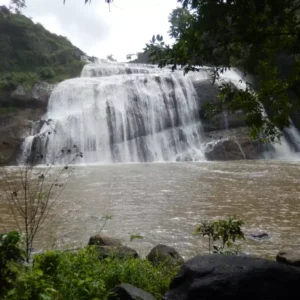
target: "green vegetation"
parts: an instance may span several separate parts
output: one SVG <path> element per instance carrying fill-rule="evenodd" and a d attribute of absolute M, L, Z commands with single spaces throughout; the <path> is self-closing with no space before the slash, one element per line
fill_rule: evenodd
<path fill-rule="evenodd" d="M 22 249 L 21 244 L 21 236 L 17 231 L 13 231 L 7 234 L 0 234 L 0 271 L 1 269 L 0 276 L 0 297 L 2 297 L 5 292 L 13 287 L 13 281 L 16 280 L 18 273 L 17 269 L 13 264 L 20 264 L 24 261 L 25 253 Z"/>
<path fill-rule="evenodd" d="M 168 289 L 171 279 L 175 276 L 179 267 L 161 264 L 153 266 L 148 260 L 131 258 L 123 259 L 112 257 L 104 259 L 99 259 L 99 255 L 95 247 L 87 247 L 76 253 L 53 251 L 48 252 L 35 256 L 33 266 L 27 267 L 19 265 L 17 277 L 13 281 L 8 292 L 6 292 L 5 299 L 68 299 L 98 299 L 104 300 L 113 294 L 113 290 L 115 286 L 123 282 L 130 283 L 153 294 L 158 299 L 162 299 L 162 297 Z"/>
<path fill-rule="evenodd" d="M 110 256 L 104 259 L 98 251 L 96 245 L 86 247 L 76 252 L 66 251 L 50 251 L 34 256 L 32 264 L 24 264 L 26 253 L 22 248 L 22 243 L 21 235 L 14 231 L 6 235 L 0 235 L 0 296 L 4 299 L 18 300 L 45 299 L 50 300 L 71 299 L 97 299 L 106 300 L 113 296 L 115 286 L 121 283 L 129 283 L 152 294 L 158 300 L 162 299 L 168 289 L 172 279 L 178 274 L 180 266 L 166 260 L 162 262 L 152 263 L 146 259 L 128 257 L 121 259 L 112 252 Z M 213 248 L 213 253 L 226 254 L 237 254 L 237 251 L 232 251 L 236 241 L 245 238 L 241 228 L 244 222 L 235 217 L 230 217 L 226 220 L 218 220 L 211 222 L 204 222 L 197 227 L 195 233 L 209 237 L 209 252 Z M 138 235 L 131 235 L 130 240 L 143 238 Z M 105 217 L 104 220 L 110 219 Z"/>
<path fill-rule="evenodd" d="M 239 252 L 239 246 L 234 243 L 238 240 L 244 240 L 244 234 L 241 228 L 244 224 L 243 221 L 235 217 L 228 217 L 228 220 L 223 219 L 219 219 L 214 221 L 208 222 L 203 222 L 196 227 L 195 234 L 198 235 L 207 236 L 209 240 L 208 241 L 208 246 L 209 252 L 210 254 L 213 247 L 213 253 L 236 254 Z"/>
<path fill-rule="evenodd" d="M 175 9 L 170 16 L 171 28 L 169 34 L 176 40 L 172 46 L 166 45 L 160 35 L 156 36 L 146 45 L 145 51 L 150 52 L 150 57 L 162 67 L 168 64 L 172 64 L 174 69 L 178 66 L 183 66 L 186 72 L 193 70 L 198 70 L 202 66 L 211 66 L 213 82 L 223 72 L 231 67 L 237 67 L 243 72 L 254 75 L 254 82 L 248 82 L 247 90 L 240 90 L 229 84 L 224 84 L 221 88 L 220 104 L 210 107 L 210 112 L 214 114 L 224 109 L 232 113 L 242 110 L 245 116 L 245 121 L 250 129 L 250 136 L 265 141 L 273 141 L 280 137 L 282 129 L 290 124 L 290 116 L 294 116 L 295 123 L 299 118 L 300 98 L 299 84 L 300 80 L 300 0 L 273 1 L 275 0 L 177 0 L 182 4 L 181 8 Z M 264 112 L 268 112 L 268 118 Z"/>
<path fill-rule="evenodd" d="M 81 57 L 84 53 L 70 42 L 67 38 L 53 34 L 48 31 L 40 24 L 36 24 L 30 19 L 19 13 L 12 13 L 4 7 L 0 8 L 0 28 L 1 32 L 0 41 L 0 68 L 1 72 L 0 79 L 0 90 L 8 89 L 10 90 L 14 88 L 19 84 L 24 84 L 26 88 L 38 81 L 45 80 L 50 83 L 58 82 L 68 78 L 79 76 L 82 68 L 85 63 L 81 61 Z"/>

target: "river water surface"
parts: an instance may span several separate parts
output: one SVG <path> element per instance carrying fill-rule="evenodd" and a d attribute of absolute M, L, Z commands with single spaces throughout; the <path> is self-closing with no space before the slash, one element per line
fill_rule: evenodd
<path fill-rule="evenodd" d="M 194 228 L 200 221 L 225 217 L 229 215 L 237 215 L 245 221 L 245 234 L 261 230 L 269 234 L 270 238 L 259 242 L 247 238 L 242 247 L 244 252 L 262 255 L 275 255 L 281 247 L 298 248 L 300 243 L 300 163 L 294 162 L 262 161 L 239 161 L 234 162 L 171 163 L 153 164 L 119 164 L 76 167 L 61 199 L 67 200 L 66 210 L 63 214 L 63 225 L 56 236 L 65 242 L 86 243 L 90 235 L 96 233 L 101 227 L 103 215 L 111 215 L 112 219 L 107 224 L 103 230 L 107 233 L 121 238 L 126 242 L 131 234 L 139 234 L 145 239 L 131 244 L 144 255 L 154 244 L 163 243 L 173 246 L 186 257 L 207 251 L 207 239 L 193 236 Z"/>
<path fill-rule="evenodd" d="M 245 234 L 260 231 L 267 232 L 271 238 L 260 241 L 247 239 L 243 242 L 242 252 L 265 256 L 274 255 L 282 248 L 299 248 L 300 238 L 300 162 L 256 161 L 181 163 L 122 164 L 86 166 L 76 166 L 65 190 L 59 200 L 65 201 L 63 208 L 56 212 L 59 226 L 49 226 L 43 236 L 43 240 L 47 240 L 48 244 L 76 246 L 86 244 L 90 236 L 101 230 L 103 215 L 111 215 L 112 219 L 108 221 L 103 231 L 107 234 L 121 238 L 126 245 L 131 234 L 139 234 L 145 239 L 129 244 L 145 256 L 152 246 L 161 243 L 173 246 L 186 258 L 207 251 L 207 240 L 193 235 L 195 227 L 200 221 L 236 215 L 245 221 Z"/>

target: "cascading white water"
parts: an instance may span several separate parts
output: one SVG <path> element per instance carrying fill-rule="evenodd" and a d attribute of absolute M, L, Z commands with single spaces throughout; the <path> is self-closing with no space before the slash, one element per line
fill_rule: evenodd
<path fill-rule="evenodd" d="M 187 160 L 192 161 L 205 159 L 205 148 L 209 146 L 204 141 L 199 113 L 201 101 L 210 96 L 205 89 L 205 85 L 210 80 L 209 69 L 205 68 L 199 72 L 184 76 L 182 71 L 172 72 L 168 69 L 159 69 L 152 65 L 111 63 L 100 61 L 96 64 L 89 64 L 84 67 L 81 77 L 64 81 L 55 88 L 49 100 L 48 109 L 45 119 L 51 120 L 51 128 L 49 129 L 49 121 L 45 123 L 40 132 L 38 142 L 32 137 L 28 137 L 23 144 L 23 157 L 27 157 L 31 150 L 43 153 L 42 163 L 52 163 L 63 148 L 72 148 L 75 144 L 84 154 L 83 163 L 142 162 L 167 161 L 176 161 Z M 288 141 L 284 136 L 281 145 L 275 144 L 273 153 L 264 157 L 294 158 L 295 149 L 290 148 Z M 229 70 L 221 75 L 219 82 L 231 82 L 239 88 L 245 89 L 246 85 L 236 70 Z M 293 125 L 285 131 L 300 148 L 300 139 L 298 131 Z M 195 92 L 194 82 L 200 82 L 200 95 Z M 225 126 L 228 130 L 227 116 L 225 113 Z M 56 133 L 48 135 L 49 130 Z M 66 162 L 61 159 L 60 163 Z M 242 154 L 243 150 L 239 144 Z"/>
<path fill-rule="evenodd" d="M 48 135 L 45 142 L 46 162 L 51 162 L 62 148 L 76 144 L 84 154 L 83 163 L 90 163 L 172 161 L 180 159 L 188 152 L 189 160 L 198 160 L 204 157 L 202 150 L 201 126 L 198 115 L 199 109 L 194 88 L 190 79 L 183 76 L 182 72 L 173 73 L 144 65 L 100 63 L 86 66 L 82 72 L 82 77 L 65 81 L 58 85 L 53 92 L 49 101 L 47 118 L 53 120 L 56 134 Z M 41 132 L 49 130 L 48 125 L 44 125 Z"/>

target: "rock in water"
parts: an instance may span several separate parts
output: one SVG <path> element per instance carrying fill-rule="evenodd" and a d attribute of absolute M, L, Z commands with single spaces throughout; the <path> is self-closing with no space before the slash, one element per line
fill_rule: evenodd
<path fill-rule="evenodd" d="M 260 144 L 256 141 L 252 141 L 245 137 L 241 137 L 239 138 L 230 138 L 222 139 L 214 144 L 212 147 L 208 147 L 205 153 L 207 160 L 215 160 L 219 161 L 228 160 L 236 160 L 253 159 L 257 159 L 261 158 L 261 154 L 262 152 Z"/>
<path fill-rule="evenodd" d="M 265 232 L 257 231 L 258 232 L 254 232 L 250 233 L 249 237 L 253 239 L 260 240 L 270 238 L 269 234 Z"/>
<path fill-rule="evenodd" d="M 168 262 L 179 264 L 185 263 L 183 259 L 177 251 L 173 248 L 165 245 L 160 244 L 156 246 L 150 251 L 150 252 L 147 257 L 147 259 L 153 263 Z"/>
<path fill-rule="evenodd" d="M 179 273 L 172 281 L 169 292 L 165 296 L 165 300 L 259 300 L 293 300 L 299 299 L 300 270 L 296 268 L 275 262 L 257 258 L 222 255 L 208 255 L 206 256 L 198 256 L 186 262 L 182 267 Z"/>
<path fill-rule="evenodd" d="M 107 246 L 118 247 L 122 245 L 120 240 L 115 238 L 110 237 L 102 234 L 98 234 L 90 237 L 88 245 L 92 245 Z"/>
<path fill-rule="evenodd" d="M 126 283 L 123 283 L 115 287 L 114 295 L 109 299 L 113 300 L 157 300 L 152 295 L 130 284 Z"/>
<path fill-rule="evenodd" d="M 277 254 L 276 259 L 277 262 L 283 263 L 297 267 L 300 267 L 300 251 L 296 252 L 288 250 L 282 250 Z"/>

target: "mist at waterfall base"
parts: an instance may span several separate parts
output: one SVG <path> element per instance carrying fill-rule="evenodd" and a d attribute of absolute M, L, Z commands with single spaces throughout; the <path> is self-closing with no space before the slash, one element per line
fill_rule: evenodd
<path fill-rule="evenodd" d="M 74 144 L 85 154 L 80 163 L 86 164 L 156 162 L 169 162 L 186 160 L 193 161 L 205 161 L 205 152 L 208 145 L 205 140 L 199 116 L 201 101 L 205 99 L 205 92 L 200 100 L 193 86 L 193 80 L 203 81 L 205 85 L 210 79 L 209 70 L 205 69 L 199 72 L 184 76 L 182 71 L 172 72 L 168 69 L 159 69 L 152 65 L 111 63 L 102 61 L 96 64 L 89 64 L 84 67 L 81 77 L 64 81 L 55 88 L 49 100 L 48 111 L 44 119 L 50 119 L 55 133 L 39 139 L 35 144 L 36 151 L 44 153 L 44 164 L 53 162 L 58 153 L 64 148 L 71 148 Z M 294 159 L 299 157 L 283 136 L 281 144 L 274 145 L 275 157 L 279 158 Z M 231 69 L 221 76 L 220 81 L 229 81 L 241 88 L 245 86 L 239 74 Z M 26 138 L 23 147 L 23 157 L 29 154 L 36 137 L 31 136 Z M 287 131 L 295 142 L 300 145 L 300 135 L 296 128 L 291 127 Z M 45 124 L 39 133 L 49 132 L 49 125 Z M 271 157 L 266 153 L 265 158 Z M 58 163 L 66 163 L 62 160 Z"/>

